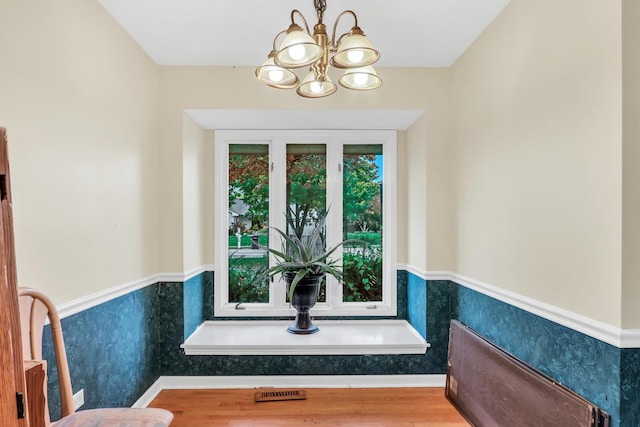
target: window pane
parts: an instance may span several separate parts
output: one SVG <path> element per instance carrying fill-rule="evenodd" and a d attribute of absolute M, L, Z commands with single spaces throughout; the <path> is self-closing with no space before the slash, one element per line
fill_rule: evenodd
<path fill-rule="evenodd" d="M 269 205 L 269 162 L 269 145 L 253 144 L 231 144 L 229 148 L 228 222 L 229 226 L 228 247 L 228 266 L 229 302 L 267 303 L 269 299 L 269 285 L 267 281 L 257 282 L 256 278 L 268 265 L 268 257 L 266 249 L 268 245 Z"/>
<path fill-rule="evenodd" d="M 344 248 L 343 261 L 345 276 L 343 292 L 343 302 L 354 302 L 382 301 L 382 267 L 383 263 L 382 242 L 382 190 L 383 164 L 382 145 L 345 145 L 343 152 L 344 173 L 343 178 L 343 230 L 344 238 L 362 240 L 368 244 L 350 244 Z"/>
<path fill-rule="evenodd" d="M 287 144 L 286 179 L 286 185 L 288 232 L 303 240 L 309 236 L 318 218 L 326 212 L 326 144 Z M 326 301 L 326 289 L 323 282 L 318 300 L 320 302 Z M 322 233 L 319 245 L 323 245 L 320 249 L 324 249 L 326 242 L 326 233 Z"/>

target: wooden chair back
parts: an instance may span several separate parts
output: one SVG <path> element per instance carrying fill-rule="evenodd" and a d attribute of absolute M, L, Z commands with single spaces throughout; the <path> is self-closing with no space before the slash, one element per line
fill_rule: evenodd
<path fill-rule="evenodd" d="M 49 298 L 37 289 L 19 287 L 18 292 L 23 348 L 25 357 L 30 357 L 34 360 L 42 360 L 42 340 L 44 327 L 47 319 L 50 325 L 58 373 L 61 407 L 61 419 L 53 424 L 57 427 L 98 426 L 155 427 L 166 427 L 170 425 L 174 415 L 165 409 L 155 408 L 104 408 L 84 410 L 76 412 L 74 408 L 72 387 L 60 319 L 55 306 Z M 49 414 L 46 410 L 45 421 L 49 425 Z"/>
<path fill-rule="evenodd" d="M 58 374 L 62 418 L 74 413 L 73 395 L 69 370 L 60 319 L 55 306 L 49 298 L 40 291 L 32 288 L 19 287 L 18 292 L 21 323 L 22 343 L 24 357 L 33 360 L 42 360 L 42 341 L 44 328 L 47 320 L 49 321 L 53 342 Z"/>

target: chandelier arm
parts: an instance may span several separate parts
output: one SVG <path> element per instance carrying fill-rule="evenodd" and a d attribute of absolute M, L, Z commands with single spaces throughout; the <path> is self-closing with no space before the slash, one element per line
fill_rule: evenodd
<path fill-rule="evenodd" d="M 339 42 L 339 41 L 346 33 L 340 36 L 341 37 L 337 40 L 335 39 L 336 35 L 336 31 L 338 24 L 341 19 L 345 14 L 349 14 L 353 16 L 355 22 L 354 26 L 358 28 L 358 24 L 357 15 L 351 10 L 344 10 L 336 19 L 333 27 L 332 36 L 330 42 L 332 49 L 336 49 Z"/>
<path fill-rule="evenodd" d="M 284 30 L 280 32 L 274 37 L 272 50 L 275 52 L 277 50 L 277 46 L 276 43 L 279 37 L 282 35 L 287 33 L 287 30 Z"/>
<path fill-rule="evenodd" d="M 291 20 L 292 24 L 295 24 L 294 16 L 297 12 L 298 15 L 302 20 L 306 29 L 307 33 L 311 35 L 311 33 L 307 22 L 304 16 L 301 12 L 296 9 L 293 9 L 291 13 Z"/>

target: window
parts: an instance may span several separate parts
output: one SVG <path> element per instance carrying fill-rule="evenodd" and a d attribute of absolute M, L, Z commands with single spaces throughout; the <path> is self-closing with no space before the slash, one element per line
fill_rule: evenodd
<path fill-rule="evenodd" d="M 313 310 L 316 316 L 396 316 L 395 224 L 396 220 L 396 137 L 394 131 L 215 131 L 216 190 L 216 233 L 215 316 L 249 317 L 262 316 L 289 316 L 296 311 L 287 304 L 284 280 L 259 281 L 260 272 L 273 262 L 266 248 L 270 246 L 280 250 L 280 240 L 269 226 L 288 230 L 303 237 L 320 215 L 327 214 L 327 224 L 324 240 L 329 247 L 346 238 L 354 238 L 368 243 L 349 245 L 336 251 L 345 272 L 345 281 L 341 285 L 332 277 L 326 277 L 319 300 Z M 287 217 L 291 220 L 287 229 Z"/>

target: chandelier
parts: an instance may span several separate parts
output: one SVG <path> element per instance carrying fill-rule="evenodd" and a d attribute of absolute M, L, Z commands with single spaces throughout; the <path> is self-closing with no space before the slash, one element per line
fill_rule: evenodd
<path fill-rule="evenodd" d="M 339 84 L 347 89 L 358 90 L 370 90 L 380 87 L 382 82 L 371 65 L 379 59 L 380 53 L 374 49 L 359 26 L 356 14 L 350 10 L 344 11 L 337 17 L 333 27 L 331 39 L 329 39 L 326 26 L 323 22 L 326 0 L 313 0 L 318 19 L 312 36 L 305 17 L 295 8 L 291 13 L 291 25 L 275 36 L 272 49 L 263 65 L 257 68 L 255 72 L 258 81 L 269 86 L 281 89 L 297 88 L 297 93 L 301 96 L 311 98 L 320 98 L 336 93 L 337 86 L 328 75 L 329 66 L 346 70 L 339 80 Z M 344 15 L 351 15 L 356 22 L 348 33 L 344 33 L 336 39 L 336 29 L 340 20 Z M 293 70 L 309 66 L 309 71 L 301 81 Z M 294 21 L 296 15 L 300 17 L 304 25 L 304 29 Z M 276 41 L 284 35 L 280 47 L 276 51 Z"/>

